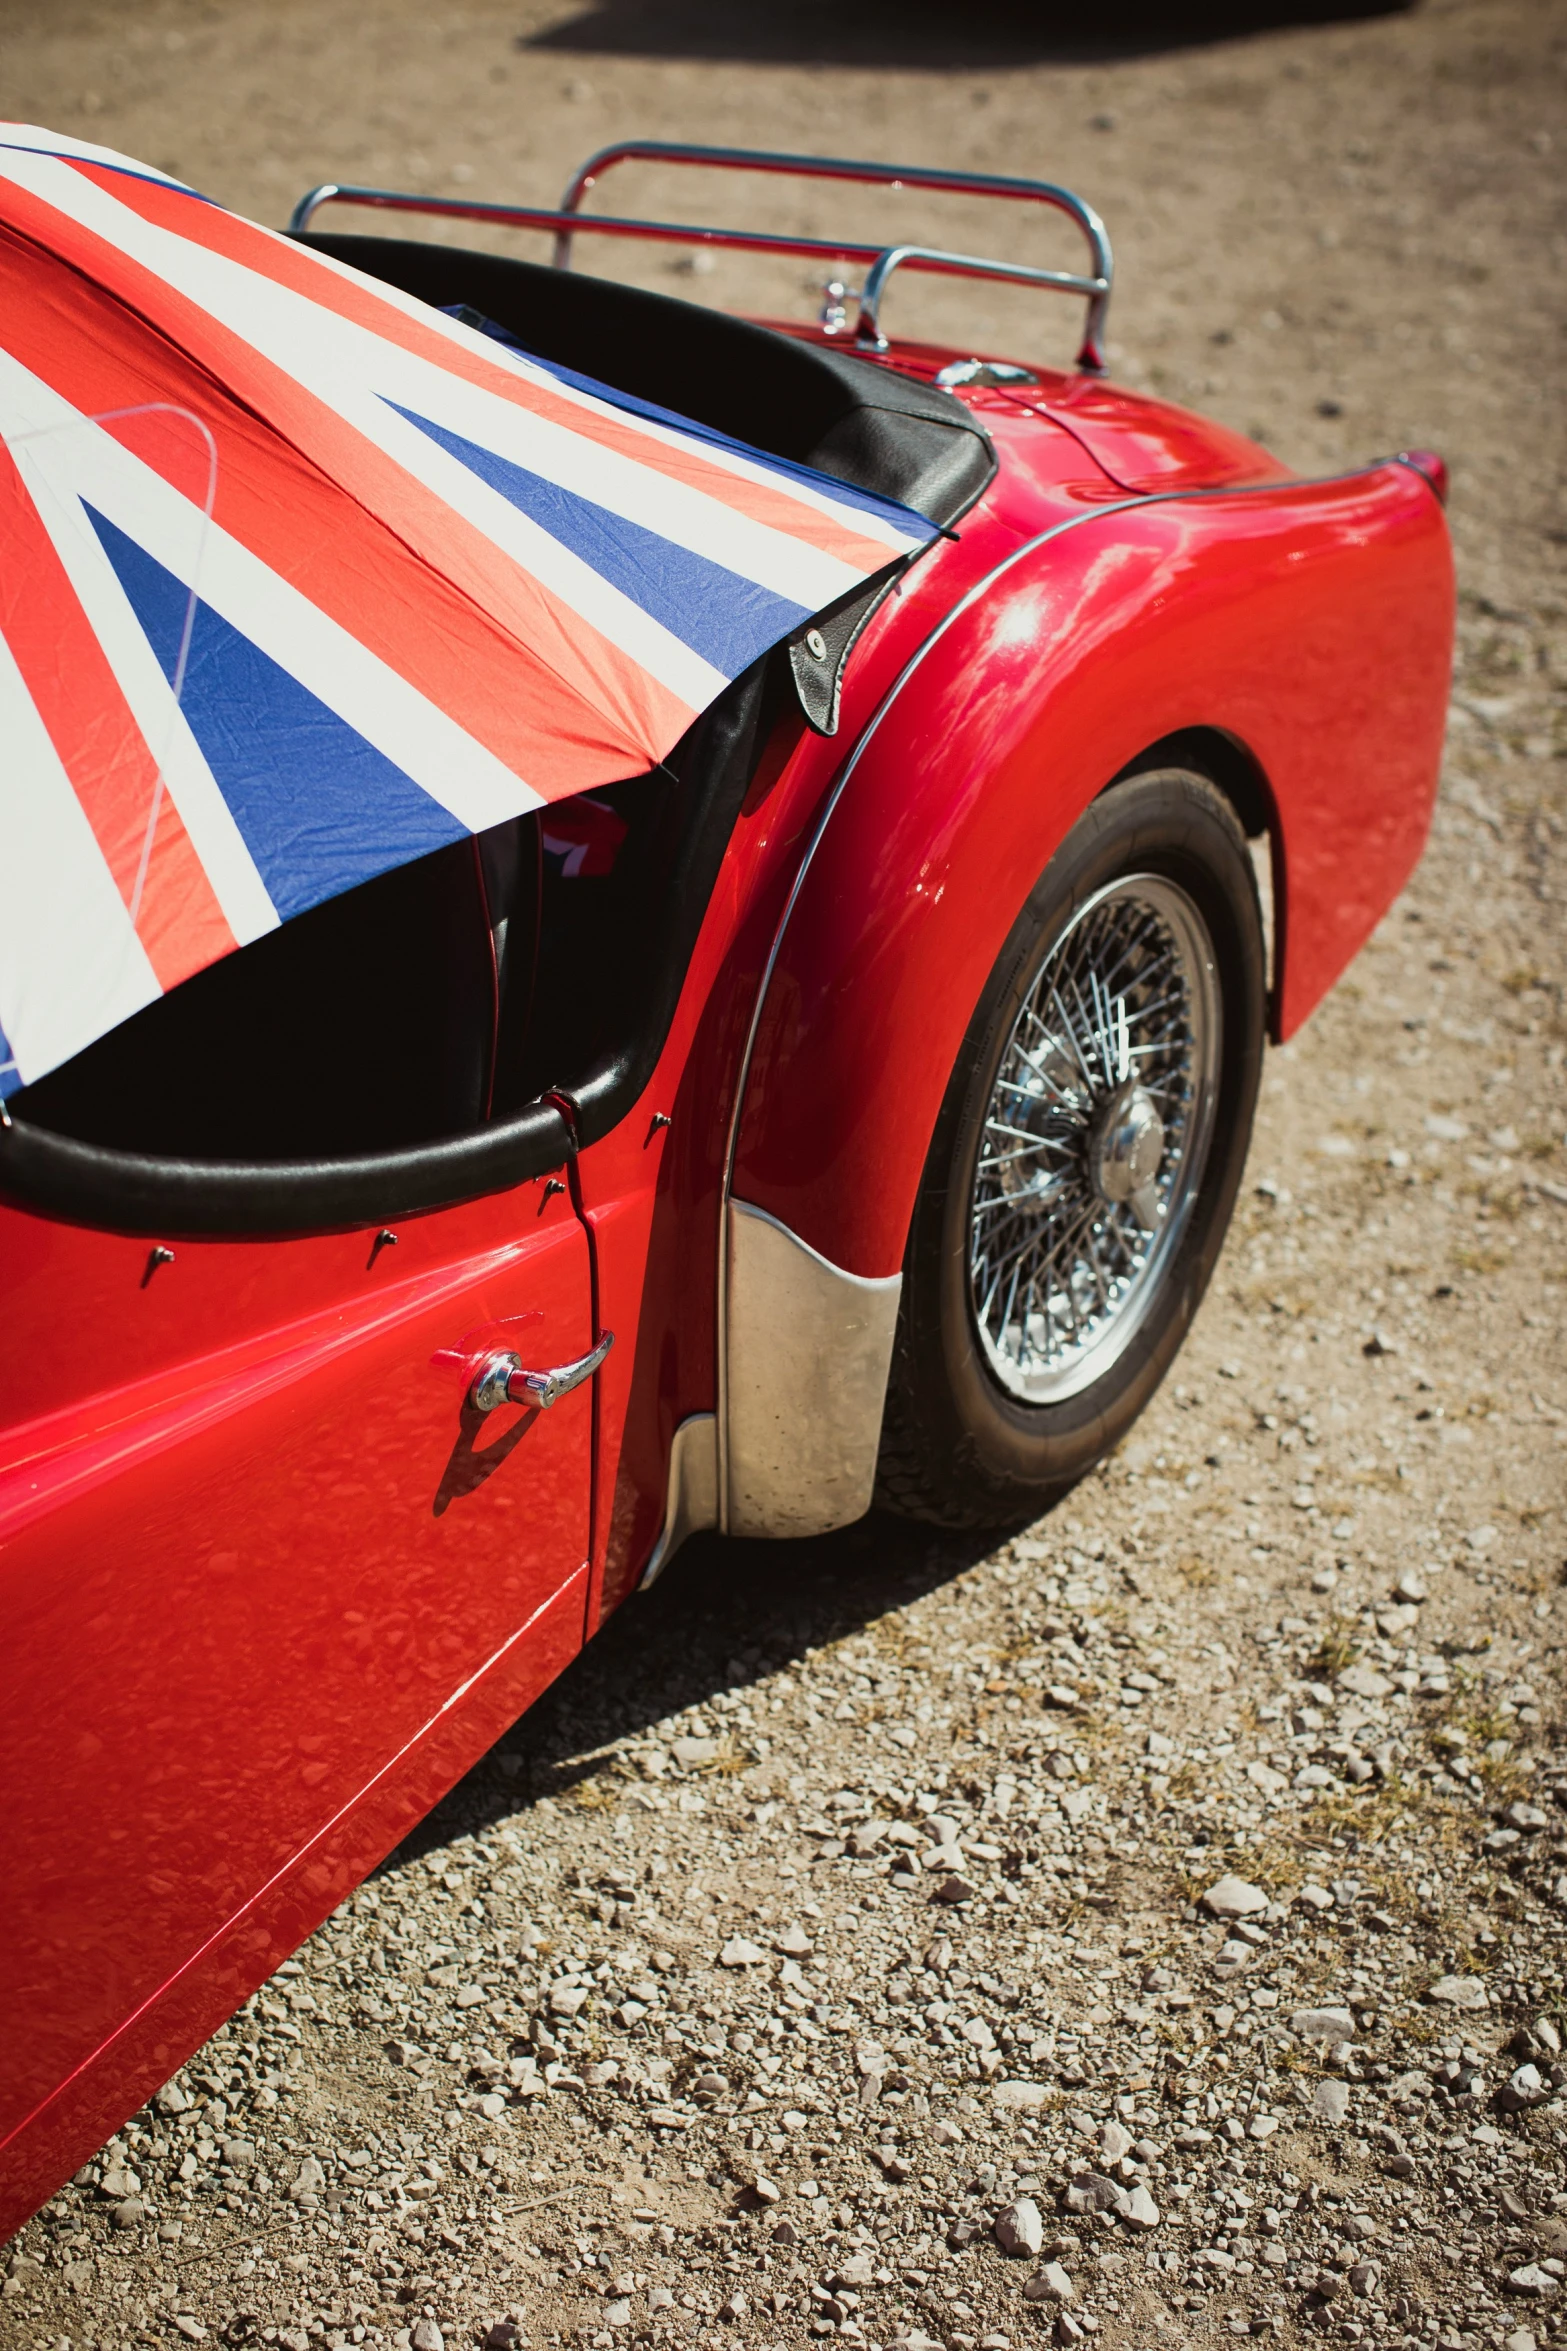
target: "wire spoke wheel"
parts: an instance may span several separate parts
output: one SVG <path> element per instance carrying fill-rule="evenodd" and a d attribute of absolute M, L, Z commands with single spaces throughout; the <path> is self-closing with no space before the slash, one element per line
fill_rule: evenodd
<path fill-rule="evenodd" d="M 988 1370 L 1008 1396 L 1044 1406 L 1073 1396 L 1100 1378 L 1134 1340 L 1150 1313 L 1199 1193 L 1213 1131 L 1223 1053 L 1221 996 L 1209 933 L 1193 899 L 1163 875 L 1144 873 L 1119 877 L 1089 897 L 1051 941 L 1006 1037 L 992 1086 L 970 1185 L 968 1267 L 972 1318 Z"/>

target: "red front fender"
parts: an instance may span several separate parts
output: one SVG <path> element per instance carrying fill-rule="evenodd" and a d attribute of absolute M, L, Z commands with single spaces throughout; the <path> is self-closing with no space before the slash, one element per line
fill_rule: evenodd
<path fill-rule="evenodd" d="M 1171 497 L 1074 517 L 1015 555 L 957 607 L 911 663 L 854 751 L 785 925 L 756 1031 L 731 1187 L 847 1271 L 874 1278 L 897 1270 L 935 1116 L 968 1020 L 990 967 L 1036 878 L 1085 805 L 1152 742 L 1187 729 L 1219 730 L 1250 753 L 1272 794 L 1281 1035 L 1297 1027 L 1362 944 L 1412 870 L 1424 842 L 1437 782 L 1450 676 L 1454 590 L 1447 532 L 1435 495 L 1411 467 L 1393 461 L 1345 481 Z"/>

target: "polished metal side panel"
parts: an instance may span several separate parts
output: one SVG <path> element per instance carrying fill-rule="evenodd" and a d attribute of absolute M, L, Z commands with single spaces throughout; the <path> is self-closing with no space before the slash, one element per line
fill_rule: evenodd
<path fill-rule="evenodd" d="M 658 1539 L 640 1578 L 638 1589 L 646 1591 L 691 1534 L 716 1527 L 719 1523 L 717 1421 L 712 1413 L 689 1416 L 675 1430 L 671 1445 L 665 1520 Z"/>
<path fill-rule="evenodd" d="M 860 1517 L 870 1505 L 902 1278 L 863 1278 L 834 1266 L 767 1213 L 731 1197 L 726 1211 L 727 1530 L 736 1535 L 792 1537 L 828 1532 Z"/>

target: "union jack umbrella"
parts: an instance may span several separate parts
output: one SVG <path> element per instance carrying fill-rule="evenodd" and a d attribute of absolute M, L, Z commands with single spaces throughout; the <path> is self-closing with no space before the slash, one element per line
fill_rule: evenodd
<path fill-rule="evenodd" d="M 736 675 L 826 605 L 927 542 L 934 527 L 908 510 L 595 385 L 225 210 L 151 167 L 26 125 L 0 128 L 0 1097 L 44 1074 L 190 975 L 305 909 L 463 835 L 652 767 Z"/>

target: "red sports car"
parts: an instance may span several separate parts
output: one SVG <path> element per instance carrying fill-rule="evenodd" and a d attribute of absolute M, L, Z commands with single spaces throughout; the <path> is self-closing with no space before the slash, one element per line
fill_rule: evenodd
<path fill-rule="evenodd" d="M 6 1303 L 0 1426 L 0 2233 L 22 2221 L 268 1975 L 696 1529 L 795 1537 L 841 1527 L 872 1507 L 977 1529 L 1031 1519 L 1120 1440 L 1172 1364 L 1220 1251 L 1246 1154 L 1264 1043 L 1296 1029 L 1365 940 L 1419 857 L 1437 785 L 1454 591 L 1439 459 L 1407 451 L 1332 479 L 1302 479 L 1236 433 L 1104 379 L 1110 249 L 1095 214 L 1064 190 L 1012 179 L 642 144 L 595 157 L 554 213 L 327 186 L 274 238 L 119 158 L 15 128 L 0 135 L 1 692 L 12 775 L 0 788 L 0 1250 Z M 1033 199 L 1082 231 L 1083 272 L 586 214 L 585 191 L 627 156 Z M 572 237 L 602 231 L 815 255 L 866 274 L 813 325 L 755 323 L 571 270 Z M 882 298 L 897 269 L 1010 279 L 1088 306 L 1076 372 L 886 339 Z M 554 266 L 313 225 L 330 201 L 557 231 Z M 121 828 L 109 783 L 135 773 L 152 793 L 146 830 Z"/>

